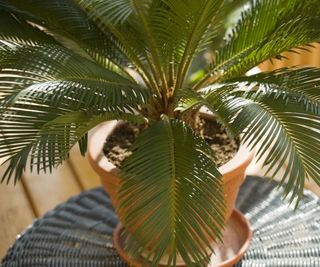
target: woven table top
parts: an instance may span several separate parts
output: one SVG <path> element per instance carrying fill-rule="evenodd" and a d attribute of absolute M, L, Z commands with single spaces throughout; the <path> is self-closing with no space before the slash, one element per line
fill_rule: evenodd
<path fill-rule="evenodd" d="M 110 200 L 102 188 L 97 188 L 82 193 L 59 206 L 34 223 L 21 234 L 2 261 L 2 267 L 97 267 L 114 267 L 127 266 L 119 257 L 113 246 L 112 233 L 118 222 Z M 297 210 L 285 200 L 281 199 L 281 190 L 273 190 L 278 183 L 255 177 L 248 177 L 241 187 L 237 202 L 237 208 L 242 211 L 250 222 L 253 229 L 253 239 L 249 248 L 241 262 L 234 266 L 239 267 L 300 267 L 309 266 L 320 267 L 320 199 L 310 192 L 306 190 Z"/>

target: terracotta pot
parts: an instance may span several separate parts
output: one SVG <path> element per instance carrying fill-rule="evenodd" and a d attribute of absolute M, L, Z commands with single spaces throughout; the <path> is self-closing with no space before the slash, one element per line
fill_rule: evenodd
<path fill-rule="evenodd" d="M 99 174 L 103 186 L 105 190 L 109 195 L 115 207 L 118 206 L 115 199 L 115 195 L 120 183 L 120 179 L 118 175 L 119 169 L 107 160 L 103 152 L 103 147 L 106 139 L 114 130 L 118 123 L 117 121 L 111 121 L 98 125 L 91 133 L 89 139 L 89 160 L 93 168 Z M 253 159 L 253 152 L 251 152 L 245 147 L 241 146 L 239 150 L 231 160 L 219 168 L 220 171 L 223 176 L 225 197 L 227 209 L 226 216 L 226 221 L 229 219 L 233 211 L 236 198 L 240 187 L 245 177 L 245 172 L 247 167 Z"/>
<path fill-rule="evenodd" d="M 115 201 L 115 194 L 119 186 L 120 180 L 118 175 L 119 169 L 107 160 L 103 152 L 103 148 L 106 138 L 112 133 L 118 122 L 116 121 L 109 121 L 96 127 L 90 135 L 89 140 L 89 160 L 93 168 L 99 175 L 104 188 L 111 198 L 114 203 Z M 239 188 L 245 177 L 245 170 L 253 158 L 253 153 L 249 151 L 246 147 L 241 146 L 239 150 L 231 160 L 219 168 L 219 169 L 223 176 L 225 193 L 227 206 L 227 218 L 229 218 L 232 212 Z"/>

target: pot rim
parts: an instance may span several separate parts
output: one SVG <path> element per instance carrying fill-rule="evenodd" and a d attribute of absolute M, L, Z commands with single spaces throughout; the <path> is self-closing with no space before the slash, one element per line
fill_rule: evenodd
<path fill-rule="evenodd" d="M 111 134 L 114 129 L 121 121 L 114 120 L 110 121 L 104 122 L 95 127 L 89 135 L 88 146 L 88 154 L 89 160 L 94 169 L 101 175 L 105 172 L 110 172 L 116 176 L 121 170 L 109 161 L 103 152 L 103 148 L 106 138 Z M 254 151 L 249 149 L 246 145 L 241 144 L 239 149 L 233 158 L 223 165 L 219 167 L 219 171 L 224 177 L 225 182 L 228 182 L 239 169 L 239 168 L 244 170 L 249 165 L 252 160 L 254 156 Z"/>

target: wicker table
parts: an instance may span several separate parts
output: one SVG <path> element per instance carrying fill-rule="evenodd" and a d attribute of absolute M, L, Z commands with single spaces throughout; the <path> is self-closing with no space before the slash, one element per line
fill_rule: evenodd
<path fill-rule="evenodd" d="M 2 267 L 41 267 L 78 267 L 127 266 L 118 256 L 113 246 L 111 235 L 118 221 L 109 198 L 100 187 L 83 193 L 76 197 L 72 198 L 38 220 L 19 236 L 2 261 Z M 287 267 L 294 266 L 298 267 L 309 266 L 320 267 L 320 199 L 310 192 L 306 191 L 296 212 L 293 206 L 288 206 L 288 201 L 281 201 L 281 191 L 273 189 L 278 185 L 274 182 L 268 182 L 264 179 L 253 177 L 248 177 L 241 188 L 236 207 L 241 210 L 250 221 L 254 232 L 254 236 L 250 247 L 243 259 L 235 266 L 266 267 Z"/>

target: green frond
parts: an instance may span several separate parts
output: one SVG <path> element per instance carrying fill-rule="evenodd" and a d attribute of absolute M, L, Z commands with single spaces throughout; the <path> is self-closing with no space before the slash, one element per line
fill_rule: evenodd
<path fill-rule="evenodd" d="M 102 111 L 102 110 L 109 111 L 119 110 L 124 112 L 126 109 L 131 111 L 146 103 L 146 101 L 149 95 L 148 91 L 128 85 L 113 83 L 106 81 L 100 81 L 81 79 L 71 79 L 67 80 L 56 80 L 34 84 L 29 86 L 15 94 L 8 96 L 2 102 L 2 110 L 6 110 L 16 104 L 23 105 L 26 109 L 33 105 L 39 105 L 42 103 L 47 105 L 76 110 L 80 109 Z"/>
<path fill-rule="evenodd" d="M 226 79 L 243 75 L 249 70 L 266 60 L 273 57 L 277 57 L 283 52 L 320 40 L 320 28 L 315 25 L 320 25 L 320 14 L 317 0 L 304 1 L 296 0 L 291 1 L 281 0 L 259 0 L 255 1 L 251 1 L 251 7 L 247 10 L 243 12 L 241 19 L 226 38 L 226 44 L 217 52 L 217 56 L 210 72 L 217 76 L 216 79 Z M 209 76 L 205 78 L 209 81 Z"/>
<path fill-rule="evenodd" d="M 136 1 L 128 0 L 120 0 L 116 1 L 108 0 L 96 0 L 92 1 L 80 0 L 75 1 L 87 10 L 90 17 L 93 17 L 102 21 L 106 24 L 115 25 L 119 24 L 123 24 L 128 21 L 129 17 L 136 16 L 138 12 L 145 12 L 145 8 L 143 8 L 140 10 L 137 9 Z M 144 0 L 139 3 L 140 7 L 144 7 L 148 7 L 152 1 L 148 0 Z"/>
<path fill-rule="evenodd" d="M 107 34 L 102 32 L 75 3 L 71 0 L 54 0 L 48 1 L 36 0 L 30 1 L 18 0 L 0 0 L 0 6 L 11 12 L 21 20 L 32 22 L 48 30 L 50 33 L 67 38 L 75 43 L 87 53 L 92 58 L 105 67 L 114 70 L 116 66 L 121 68 L 126 64 L 127 60 L 118 47 L 117 41 L 116 41 L 111 33 Z"/>
<path fill-rule="evenodd" d="M 314 114 L 320 115 L 320 69 L 316 68 L 284 68 L 269 72 L 265 72 L 249 76 L 238 77 L 232 80 L 225 81 L 226 83 L 230 83 L 234 82 L 234 86 L 238 85 L 249 92 L 256 92 L 258 95 L 261 91 L 265 94 L 274 96 L 275 98 L 280 97 L 287 97 L 285 96 L 295 97 L 297 102 L 303 102 L 308 110 L 310 109 Z"/>
<path fill-rule="evenodd" d="M 253 148 L 258 148 L 256 152 L 257 160 L 259 160 L 266 155 L 263 165 L 268 167 L 266 174 L 272 177 L 279 177 L 280 168 L 286 165 L 286 171 L 280 179 L 285 186 L 285 196 L 292 192 L 291 201 L 297 196 L 297 204 L 302 195 L 305 179 L 312 179 L 320 186 L 319 174 L 320 168 L 318 157 L 320 149 L 318 140 L 320 130 L 319 109 L 305 107 L 312 105 L 312 101 L 306 102 L 299 102 L 296 92 L 299 88 L 292 86 L 295 84 L 293 79 L 291 88 L 283 91 L 275 89 L 271 92 L 263 90 L 251 90 L 246 87 L 239 87 L 235 84 L 223 85 L 213 88 L 207 88 L 207 91 L 197 94 L 198 100 L 209 108 L 225 126 L 232 137 L 243 133 L 242 142 Z M 264 77 L 262 73 L 254 77 Z M 306 91 L 308 87 L 308 81 L 305 85 Z M 309 84 L 310 91 L 313 86 Z M 287 85 L 290 83 L 285 83 L 282 85 Z"/>
<path fill-rule="evenodd" d="M 184 54 L 185 54 L 183 61 L 192 59 L 195 54 L 205 48 L 206 49 L 211 40 L 217 35 L 217 31 L 220 25 L 221 21 L 215 21 L 217 14 L 222 11 L 222 0 L 206 1 L 182 1 L 165 0 L 156 2 L 160 2 L 151 15 L 154 31 L 159 44 L 162 44 L 162 50 L 163 56 L 171 60 L 170 56 L 174 55 L 177 62 L 180 62 Z"/>
<path fill-rule="evenodd" d="M 223 0 L 191 1 L 180 1 L 172 0 L 167 2 L 172 14 L 169 16 L 173 19 L 165 20 L 169 22 L 173 21 L 172 25 L 167 25 L 164 36 L 169 41 L 169 47 L 176 47 L 176 53 L 181 53 L 181 60 L 178 60 L 179 66 L 177 77 L 176 88 L 180 89 L 191 65 L 192 61 L 198 53 L 208 48 L 208 46 L 212 43 L 214 38 L 218 36 L 222 21 L 217 19 L 217 16 L 222 14 Z M 176 32 L 171 35 L 168 35 L 168 28 Z M 181 37 L 177 39 L 177 32 L 180 32 Z M 173 39 L 177 44 L 170 45 L 172 41 Z"/>
<path fill-rule="evenodd" d="M 44 102 L 49 105 L 64 107 L 63 105 L 69 106 L 74 109 L 86 108 L 84 109 L 95 108 L 98 110 L 112 108 L 118 108 L 122 109 L 136 107 L 141 104 L 145 103 L 150 94 L 146 89 L 142 88 L 137 84 L 123 77 L 118 74 L 103 68 L 91 61 L 78 55 L 74 54 L 69 50 L 60 46 L 52 45 L 47 45 L 34 47 L 5 45 L 0 45 L 0 67 L 1 71 L 0 84 L 1 99 L 3 100 L 2 105 L 9 106 L 16 102 L 23 103 L 27 106 L 33 102 L 38 103 Z"/>
<path fill-rule="evenodd" d="M 18 18 L 4 10 L 0 8 L 0 40 L 25 45 L 35 46 L 40 43 L 41 44 L 45 43 L 48 44 L 57 44 L 54 38 L 45 33 L 33 25 L 23 20 L 19 20 Z"/>
<path fill-rule="evenodd" d="M 51 170 L 68 158 L 70 149 L 78 142 L 84 155 L 86 149 L 87 141 L 87 132 L 100 123 L 107 120 L 120 119 L 136 123 L 145 123 L 144 118 L 134 114 L 115 112 L 97 112 L 93 113 L 82 111 L 69 111 L 62 109 L 50 107 L 44 105 L 34 106 L 34 110 L 25 110 L 18 105 L 12 108 L 1 116 L 0 125 L 1 132 L 0 139 L 0 157 L 7 157 L 10 163 L 1 181 L 1 182 L 8 181 L 14 177 L 15 182 L 19 179 L 29 164 L 31 170 L 35 167 L 37 172 Z"/>
<path fill-rule="evenodd" d="M 175 111 L 179 111 L 179 112 L 183 113 L 189 110 L 199 108 L 204 105 L 205 105 L 205 101 L 201 94 L 197 92 L 192 91 L 191 89 L 187 89 L 185 90 L 181 90 L 177 93 L 175 101 Z"/>
<path fill-rule="evenodd" d="M 96 0 L 92 2 L 79 0 L 78 3 L 100 27 L 112 32 L 118 39 L 121 44 L 124 52 L 134 63 L 143 68 L 146 73 L 146 68 L 150 68 L 156 80 L 164 86 L 165 82 L 154 71 L 150 65 L 150 59 L 159 72 L 163 71 L 169 80 L 170 64 L 178 74 L 178 87 L 180 87 L 186 75 L 192 61 L 196 55 L 207 47 L 218 34 L 218 30 L 221 25 L 221 21 L 216 21 L 216 16 L 222 12 L 222 0 L 194 2 L 196 1 L 146 1 L 139 4 L 144 7 L 138 8 L 138 4 L 133 1 L 122 0 L 117 2 Z M 163 70 L 159 70 L 159 63 Z"/>
<path fill-rule="evenodd" d="M 259 160 L 264 154 L 268 155 L 262 164 L 268 166 L 267 175 L 275 166 L 275 170 L 269 174 L 273 177 L 277 176 L 283 164 L 287 161 L 286 171 L 282 177 L 282 183 L 285 183 L 285 196 L 292 192 L 291 201 L 297 196 L 297 204 L 302 196 L 305 180 L 311 178 L 320 186 L 320 181 L 319 177 L 320 167 L 318 159 L 320 151 L 319 135 L 320 125 L 319 116 L 307 111 L 302 103 L 297 103 L 294 97 L 287 97 L 287 99 L 277 98 L 273 96 L 261 94 L 253 97 L 247 96 L 241 111 L 233 122 L 233 126 L 244 133 L 243 139 L 249 146 L 254 147 L 259 143 L 261 144 L 256 154 Z"/>
<path fill-rule="evenodd" d="M 151 87 L 155 88 L 157 87 L 155 78 L 150 75 L 150 70 L 149 51 L 147 47 L 147 43 L 146 37 L 137 20 L 137 11 L 132 1 L 125 0 L 117 1 L 107 1 L 95 0 L 88 2 L 89 1 L 78 0 L 77 4 L 87 13 L 88 17 L 94 21 L 99 28 L 108 35 L 111 32 L 118 43 L 118 47 L 122 52 L 130 61 L 130 67 L 134 68 L 147 84 L 151 85 Z"/>
<path fill-rule="evenodd" d="M 31 157 L 31 166 L 36 165 L 39 172 L 40 168 L 50 170 L 66 158 L 71 147 L 78 142 L 84 154 L 86 147 L 86 132 L 98 123 L 111 118 L 119 118 L 130 119 L 129 115 L 123 115 L 122 112 L 133 112 L 146 102 L 150 96 L 150 92 L 118 74 L 103 68 L 90 60 L 82 57 L 59 45 L 53 44 L 39 44 L 35 46 L 22 45 L 9 43 L 0 43 L 0 67 L 1 71 L 0 80 L 1 106 L 0 110 L 1 118 L 0 128 L 1 134 L 0 157 L 9 157 L 10 163 L 3 179 L 9 179 L 14 176 L 16 180 L 20 177 L 26 167 L 28 156 Z M 109 116 L 100 115 L 112 112 Z"/>
<path fill-rule="evenodd" d="M 237 92 L 237 88 L 233 85 L 225 84 L 221 84 L 223 85 L 210 86 L 201 92 L 203 96 L 205 106 L 216 116 L 218 121 L 225 127 L 228 134 L 230 138 L 234 138 L 240 135 L 240 131 L 234 127 L 232 123 L 236 118 L 236 116 L 239 112 L 243 106 L 243 100 L 240 98 L 232 96 L 234 92 Z"/>
<path fill-rule="evenodd" d="M 161 48 L 165 44 L 158 43 L 155 36 L 156 34 L 156 29 L 153 27 L 152 18 L 154 10 L 157 9 L 159 3 L 161 6 L 161 1 L 145 1 L 133 0 L 132 3 L 133 7 L 134 7 L 138 23 L 142 27 L 139 27 L 140 31 L 145 37 L 145 38 L 149 53 L 149 65 L 154 76 L 161 88 L 159 91 L 163 94 L 167 93 L 168 85 L 166 77 L 167 71 L 167 66 L 166 62 L 163 58 L 161 52 Z"/>
<path fill-rule="evenodd" d="M 42 44 L 35 47 L 13 43 L 0 43 L 0 67 L 2 71 L 6 69 L 23 70 L 26 72 L 35 72 L 39 77 L 44 76 L 54 77 L 58 78 L 63 77 L 86 77 L 97 78 L 120 81 L 126 81 L 129 80 L 116 73 L 108 70 L 104 68 L 92 61 L 78 55 L 68 49 L 56 44 Z"/>
<path fill-rule="evenodd" d="M 90 2 L 79 0 L 76 2 L 87 12 L 89 17 L 105 32 L 111 32 L 118 41 L 123 53 L 130 59 L 133 66 L 139 73 L 146 83 L 150 84 L 153 89 L 160 95 L 160 83 L 165 92 L 166 84 L 165 70 L 166 65 L 161 54 L 161 48 L 164 44 L 157 44 L 155 37 L 151 19 L 154 5 L 162 1 L 131 1 L 123 0 L 119 2 L 94 0 Z"/>
<path fill-rule="evenodd" d="M 152 84 L 159 90 L 158 86 L 161 84 L 163 90 L 165 91 L 167 80 L 166 82 L 165 70 L 166 64 L 162 64 L 161 49 L 162 44 L 158 44 L 156 41 L 151 19 L 153 10 L 154 2 L 156 6 L 160 1 L 141 0 L 126 1 L 126 0 L 110 5 L 111 1 L 103 1 L 95 0 L 94 2 L 88 3 L 85 1 L 79 0 L 78 3 L 84 7 L 97 24 L 112 32 L 120 42 L 124 51 L 134 63 L 140 68 L 142 68 L 144 75 L 148 76 L 148 72 L 152 72 L 153 78 L 147 77 Z M 116 16 L 121 17 L 121 20 L 114 21 Z M 147 63 L 147 70 L 146 67 L 143 63 Z"/>
<path fill-rule="evenodd" d="M 221 227 L 224 223 L 224 207 L 221 177 L 213 161 L 213 153 L 210 147 L 202 138 L 198 136 L 184 123 L 178 120 L 170 120 L 166 118 L 154 124 L 140 135 L 132 147 L 133 153 L 124 163 L 121 175 L 121 185 L 118 194 L 118 198 L 123 216 L 122 221 L 126 228 L 135 229 L 132 235 L 139 247 L 138 251 L 133 251 L 133 254 L 146 250 L 152 244 L 154 245 L 148 256 L 150 258 L 154 252 L 152 266 L 157 266 L 163 252 L 169 253 L 169 259 L 166 266 L 175 266 L 176 255 L 180 254 L 189 266 L 197 266 L 209 259 L 208 253 L 205 248 L 210 243 L 209 238 L 215 240 L 221 237 Z"/>
<path fill-rule="evenodd" d="M 208 107 L 226 127 L 233 137 L 243 133 L 242 141 L 252 148 L 258 147 L 256 153 L 258 161 L 266 154 L 263 165 L 268 167 L 266 174 L 272 177 L 277 177 L 282 166 L 287 162 L 286 171 L 282 177 L 282 184 L 285 184 L 285 196 L 292 192 L 291 201 L 297 196 L 297 204 L 302 196 L 305 179 L 313 179 L 318 184 L 320 184 L 319 176 L 320 166 L 317 159 L 320 151 L 319 140 L 320 123 L 319 116 L 319 77 L 317 69 L 306 68 L 299 70 L 292 70 L 284 69 L 269 73 L 262 73 L 251 76 L 233 80 L 234 83 L 211 86 L 196 94 L 198 101 Z M 256 88 L 256 84 L 261 84 L 261 88 Z"/>

